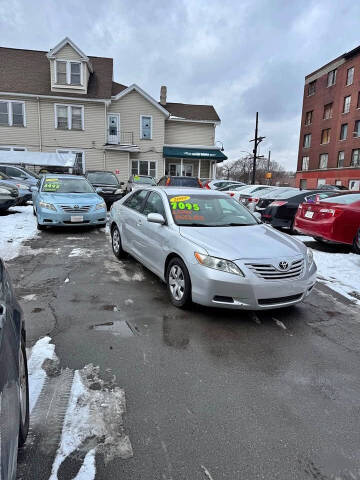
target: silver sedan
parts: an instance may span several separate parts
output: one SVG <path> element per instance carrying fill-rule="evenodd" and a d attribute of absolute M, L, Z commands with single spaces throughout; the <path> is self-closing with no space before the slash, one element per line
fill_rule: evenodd
<path fill-rule="evenodd" d="M 259 310 L 289 306 L 302 301 L 311 291 L 316 281 L 316 268 L 311 251 L 302 242 L 263 224 L 247 209 L 224 193 L 199 189 L 172 187 L 152 187 L 139 189 L 113 204 L 110 214 L 110 224 L 113 252 L 120 259 L 128 253 L 166 282 L 171 302 L 178 307 L 184 307 L 192 301 L 201 305 L 236 309 Z"/>

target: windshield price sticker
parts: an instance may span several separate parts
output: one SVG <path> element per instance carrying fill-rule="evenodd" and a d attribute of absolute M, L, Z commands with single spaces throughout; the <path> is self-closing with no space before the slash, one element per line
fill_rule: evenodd
<path fill-rule="evenodd" d="M 140 181 L 140 177 L 137 175 L 135 175 L 134 178 L 134 180 L 138 181 L 139 179 Z"/>
<path fill-rule="evenodd" d="M 174 213 L 174 218 L 176 221 L 180 221 L 195 222 L 200 221 L 200 222 L 205 220 L 205 216 L 192 212 L 185 211 L 178 213 Z"/>
<path fill-rule="evenodd" d="M 181 202 L 171 202 L 172 211 L 173 210 L 190 210 L 199 211 L 200 209 L 199 205 L 197 203 L 193 203 L 185 202 L 187 203 Z"/>
<path fill-rule="evenodd" d="M 60 188 L 60 184 L 56 182 L 51 182 L 47 181 L 44 185 L 44 191 L 55 191 L 59 189 Z"/>

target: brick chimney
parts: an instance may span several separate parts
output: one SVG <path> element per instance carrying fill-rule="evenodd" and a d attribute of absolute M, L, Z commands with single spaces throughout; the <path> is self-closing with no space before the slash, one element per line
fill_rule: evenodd
<path fill-rule="evenodd" d="M 160 93 L 160 104 L 164 106 L 166 105 L 167 101 L 167 87 L 165 86 L 161 86 Z"/>

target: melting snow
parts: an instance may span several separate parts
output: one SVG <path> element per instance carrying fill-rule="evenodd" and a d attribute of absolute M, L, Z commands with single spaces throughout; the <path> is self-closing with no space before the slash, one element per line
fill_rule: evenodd
<path fill-rule="evenodd" d="M 32 213 L 32 205 L 28 206 L 10 207 L 9 212 L 18 212 L 0 216 L 0 256 L 5 260 L 9 260 L 19 255 L 21 247 L 23 241 L 33 237 L 37 234 L 36 220 Z"/>
<path fill-rule="evenodd" d="M 72 249 L 69 255 L 69 257 L 87 257 L 89 258 L 93 256 L 95 252 L 95 250 L 83 248 L 76 248 Z"/>

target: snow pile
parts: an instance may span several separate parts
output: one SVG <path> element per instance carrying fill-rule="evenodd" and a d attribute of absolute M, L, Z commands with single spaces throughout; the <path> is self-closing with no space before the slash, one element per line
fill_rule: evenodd
<path fill-rule="evenodd" d="M 20 251 L 22 242 L 27 239 L 34 237 L 37 232 L 36 220 L 32 213 L 32 206 L 18 206 L 9 208 L 9 212 L 19 212 L 17 213 L 10 213 L 0 216 L 0 256 L 5 260 L 9 260 L 17 256 Z"/>

